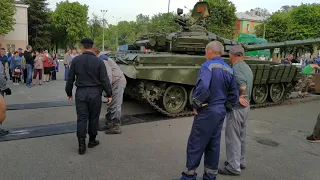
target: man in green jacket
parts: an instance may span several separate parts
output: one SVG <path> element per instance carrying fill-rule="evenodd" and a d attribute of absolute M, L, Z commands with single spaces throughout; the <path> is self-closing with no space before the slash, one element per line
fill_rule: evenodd
<path fill-rule="evenodd" d="M 305 66 L 302 71 L 303 75 L 300 79 L 297 86 L 298 86 L 299 90 L 300 90 L 298 94 L 301 96 L 308 94 L 308 91 L 311 85 L 312 82 L 313 84 L 313 80 L 310 78 L 309 77 L 315 69 L 320 69 L 320 67 L 316 64 L 310 64 L 306 66 Z"/>
<path fill-rule="evenodd" d="M 306 138 L 309 142 L 313 143 L 314 142 L 320 142 L 320 113 L 317 118 L 317 121 L 313 131 L 312 135 L 311 135 Z M 304 75 L 301 80 L 305 83 L 304 84 L 308 85 L 308 79 L 307 79 L 310 74 L 316 69 L 320 69 L 320 67 L 316 64 L 311 64 L 307 66 L 302 70 L 302 72 Z"/>

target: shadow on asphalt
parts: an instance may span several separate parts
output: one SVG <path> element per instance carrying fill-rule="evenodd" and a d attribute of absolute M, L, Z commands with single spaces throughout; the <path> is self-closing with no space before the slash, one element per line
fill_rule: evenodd
<path fill-rule="evenodd" d="M 46 125 L 38 126 L 27 127 L 11 129 L 9 134 L 5 136 L 0 137 L 0 142 L 24 139 L 40 137 L 58 135 L 62 134 L 75 133 L 77 129 L 77 127 L 76 122 L 71 122 L 67 123 L 63 123 Z M 172 118 L 164 116 L 160 114 L 156 113 L 144 113 L 146 114 L 127 115 L 123 115 L 121 121 L 122 119 L 122 126 L 141 123 L 165 120 L 173 119 Z M 99 123 L 101 128 L 103 126 L 105 122 L 105 120 L 104 119 L 100 119 Z M 99 130 L 102 131 L 102 129 Z"/>

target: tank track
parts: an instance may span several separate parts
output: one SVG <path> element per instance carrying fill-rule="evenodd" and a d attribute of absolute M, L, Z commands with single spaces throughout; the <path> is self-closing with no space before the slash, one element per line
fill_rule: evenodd
<path fill-rule="evenodd" d="M 131 97 L 139 101 L 146 103 L 150 106 L 156 111 L 166 116 L 171 117 L 183 117 L 195 115 L 194 114 L 193 110 L 192 112 L 187 106 L 185 110 L 185 111 L 178 113 L 175 114 L 169 113 L 162 108 L 157 101 L 159 101 L 163 94 L 164 93 L 159 93 L 158 95 L 154 97 L 150 97 L 145 89 L 146 87 L 146 82 L 141 81 L 133 87 L 132 88 L 132 89 L 136 89 L 138 91 L 131 91 L 130 94 Z M 294 99 L 302 99 L 305 97 L 298 96 L 288 98 L 291 93 L 295 84 L 290 84 L 286 86 L 285 94 L 282 100 L 277 102 L 268 102 L 260 104 L 251 104 L 250 107 L 252 109 L 270 107 L 277 106 L 281 105 L 289 100 Z"/>

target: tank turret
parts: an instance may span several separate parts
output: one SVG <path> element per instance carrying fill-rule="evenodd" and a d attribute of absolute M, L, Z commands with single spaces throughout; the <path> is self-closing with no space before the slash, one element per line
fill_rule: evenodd
<path fill-rule="evenodd" d="M 190 18 L 186 18 L 185 16 L 182 16 L 183 10 L 178 7 L 177 13 L 177 17 L 173 20 L 181 26 L 181 30 L 170 34 L 160 33 L 145 35 L 141 37 L 133 43 L 135 46 L 139 47 L 143 46 L 148 49 L 154 50 L 158 52 L 171 52 L 181 54 L 198 54 L 203 55 L 205 52 L 205 48 L 208 43 L 215 40 L 219 40 L 220 41 L 227 46 L 231 46 L 238 43 L 234 41 L 221 38 L 217 35 L 213 33 L 207 31 L 205 27 L 203 26 L 206 18 L 210 15 L 209 6 L 207 2 L 197 2 L 194 7 Z M 194 23 L 191 23 L 191 18 L 193 19 Z"/>
<path fill-rule="evenodd" d="M 173 20 L 181 26 L 181 30 L 169 34 L 161 33 L 156 33 L 144 35 L 137 40 L 133 43 L 137 48 L 142 47 L 153 50 L 157 52 L 169 52 L 178 54 L 203 55 L 205 54 L 205 48 L 208 43 L 212 41 L 218 40 L 223 44 L 225 48 L 225 52 L 224 56 L 227 56 L 231 46 L 239 44 L 237 41 L 235 41 L 223 38 L 214 33 L 207 31 L 204 25 L 206 19 L 210 14 L 209 6 L 207 2 L 197 2 L 192 10 L 190 19 L 183 15 L 183 10 L 178 7 L 177 13 L 177 17 Z M 244 47 L 246 51 L 263 50 L 268 49 L 272 50 L 276 48 L 295 46 L 308 45 L 320 43 L 320 38 L 316 39 L 286 41 L 284 42 L 268 43 L 251 45 L 240 44 Z M 192 20 L 195 23 L 191 23 Z"/>

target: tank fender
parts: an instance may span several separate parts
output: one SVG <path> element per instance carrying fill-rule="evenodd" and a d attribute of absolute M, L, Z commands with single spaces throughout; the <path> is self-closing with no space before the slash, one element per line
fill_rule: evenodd
<path fill-rule="evenodd" d="M 136 69 L 134 66 L 130 66 L 126 65 L 118 64 L 119 67 L 124 74 L 126 76 L 133 79 L 136 79 L 137 70 Z"/>

